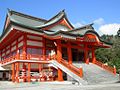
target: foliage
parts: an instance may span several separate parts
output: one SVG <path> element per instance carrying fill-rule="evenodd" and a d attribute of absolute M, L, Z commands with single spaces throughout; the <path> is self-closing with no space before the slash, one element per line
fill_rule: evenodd
<path fill-rule="evenodd" d="M 111 48 L 106 48 L 108 49 L 104 48 L 101 48 L 97 49 L 95 53 L 96 55 L 96 59 L 102 61 L 103 63 L 107 63 L 112 66 L 114 66 L 115 65 L 118 71 L 119 68 L 120 70 L 120 37 L 116 36 L 103 35 L 102 38 L 103 39 L 107 41 L 108 41 L 112 40 L 110 41 L 114 43 L 113 44 Z"/>

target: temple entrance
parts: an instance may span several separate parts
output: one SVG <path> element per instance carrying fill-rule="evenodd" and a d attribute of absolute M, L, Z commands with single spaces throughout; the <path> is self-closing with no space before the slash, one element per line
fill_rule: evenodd
<path fill-rule="evenodd" d="M 72 58 L 73 62 L 80 62 L 84 61 L 84 54 L 83 50 L 77 49 L 72 48 Z"/>
<path fill-rule="evenodd" d="M 64 60 L 68 60 L 67 48 L 66 47 L 62 47 L 62 57 Z"/>

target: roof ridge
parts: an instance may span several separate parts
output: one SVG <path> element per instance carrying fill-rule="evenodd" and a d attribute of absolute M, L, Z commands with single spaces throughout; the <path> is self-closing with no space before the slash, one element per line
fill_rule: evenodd
<path fill-rule="evenodd" d="M 74 29 L 67 32 L 73 32 L 71 31 L 83 29 L 84 30 L 83 28 L 85 28 L 89 26 L 93 28 L 92 25 L 95 23 L 92 23 L 85 25 Z M 88 27 L 88 29 L 89 29 L 89 28 Z"/>
<path fill-rule="evenodd" d="M 95 23 L 91 23 L 77 28 L 74 29 L 80 29 L 90 26 L 91 26 Z"/>
<path fill-rule="evenodd" d="M 54 19 L 55 18 L 61 15 L 62 13 L 64 17 L 65 13 L 65 10 L 63 8 L 63 10 L 59 12 L 54 16 L 51 18 L 46 22 L 44 23 L 47 23 Z"/>
<path fill-rule="evenodd" d="M 39 22 L 39 20 L 46 21 L 48 20 L 41 18 L 37 18 L 37 17 L 26 14 L 19 12 L 9 9 L 8 8 L 8 12 L 10 15 L 14 14 L 24 17 L 34 20 L 38 20 Z"/>

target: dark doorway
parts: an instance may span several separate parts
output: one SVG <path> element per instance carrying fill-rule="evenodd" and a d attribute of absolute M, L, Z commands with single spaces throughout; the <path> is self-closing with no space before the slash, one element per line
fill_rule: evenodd
<path fill-rule="evenodd" d="M 73 47 L 72 52 L 72 58 L 73 62 L 79 62 L 84 61 L 84 54 L 83 50 L 78 49 L 74 49 Z"/>
<path fill-rule="evenodd" d="M 63 73 L 63 78 L 66 82 L 67 78 L 67 75 L 64 71 Z"/>
<path fill-rule="evenodd" d="M 72 49 L 72 58 L 73 62 L 78 61 L 78 50 L 73 48 Z"/>
<path fill-rule="evenodd" d="M 82 61 L 83 63 L 84 59 L 84 51 L 80 50 L 77 52 L 79 53 L 78 56 L 79 61 Z"/>
<path fill-rule="evenodd" d="M 62 47 L 62 57 L 64 60 L 68 60 L 67 48 L 66 47 Z"/>

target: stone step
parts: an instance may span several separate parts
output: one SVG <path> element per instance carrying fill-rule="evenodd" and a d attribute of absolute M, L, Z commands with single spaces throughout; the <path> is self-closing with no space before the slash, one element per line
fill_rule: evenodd
<path fill-rule="evenodd" d="M 73 65 L 75 65 L 77 67 L 81 67 L 82 65 L 84 77 L 82 78 L 88 82 L 88 84 L 98 84 L 104 82 L 114 82 L 112 81 L 117 82 L 118 80 L 118 75 L 113 75 L 113 74 L 109 72 L 94 64 L 90 63 L 91 64 L 87 64 L 80 62 L 82 63 L 73 63 Z"/>

